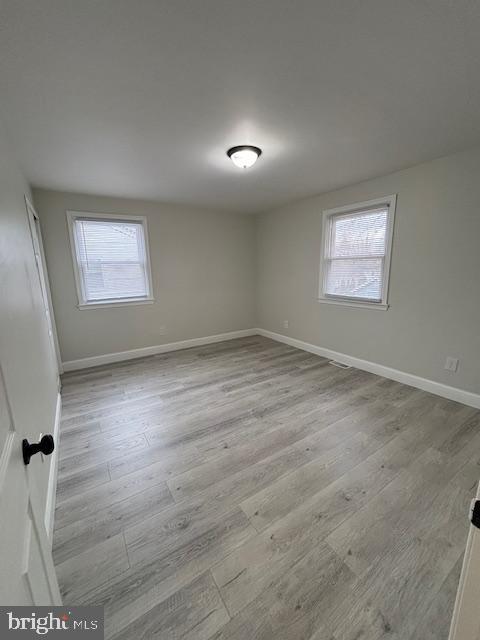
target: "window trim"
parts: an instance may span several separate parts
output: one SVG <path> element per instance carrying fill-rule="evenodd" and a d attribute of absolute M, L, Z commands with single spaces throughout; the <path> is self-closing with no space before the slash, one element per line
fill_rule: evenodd
<path fill-rule="evenodd" d="M 73 211 L 66 211 L 71 253 L 78 304 L 76 305 L 79 310 L 139 305 L 144 304 L 151 304 L 155 302 L 153 295 L 151 265 L 149 247 L 149 241 L 147 219 L 145 216 L 128 215 L 97 212 L 93 212 Z M 85 300 L 78 262 L 78 257 L 74 226 L 75 221 L 80 218 L 84 218 L 101 221 L 101 220 L 112 221 L 141 223 L 143 229 L 146 264 L 145 272 L 146 276 L 146 282 L 148 294 L 144 297 L 134 298 L 121 298 L 102 301 L 101 300 L 89 301 Z"/>
<path fill-rule="evenodd" d="M 320 258 L 318 293 L 317 301 L 321 303 L 386 311 L 389 307 L 388 298 L 394 225 L 397 194 L 391 195 L 322 211 L 322 232 Z M 325 262 L 325 254 L 328 222 L 331 216 L 359 212 L 377 208 L 388 205 L 388 215 L 382 289 L 382 296 L 379 302 L 369 300 L 336 296 L 325 293 L 325 279 L 326 275 Z"/>

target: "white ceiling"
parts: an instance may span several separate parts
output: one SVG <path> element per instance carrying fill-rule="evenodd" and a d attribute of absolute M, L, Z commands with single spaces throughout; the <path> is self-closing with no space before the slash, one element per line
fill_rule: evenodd
<path fill-rule="evenodd" d="M 248 212 L 254 212 L 430 159 L 480 142 L 480 1 L 470 0 L 0 0 L 0 108 L 27 177 L 35 186 L 109 195 L 146 198 Z M 230 146 L 248 143 L 260 146 L 264 152 L 255 167 L 245 172 L 236 168 L 224 154 Z"/>

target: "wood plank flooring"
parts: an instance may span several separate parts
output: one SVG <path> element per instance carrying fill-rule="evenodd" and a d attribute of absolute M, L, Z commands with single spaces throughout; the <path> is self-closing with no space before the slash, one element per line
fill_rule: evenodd
<path fill-rule="evenodd" d="M 64 375 L 54 556 L 65 605 L 104 604 L 107 639 L 206 640 L 428 640 L 446 640 L 468 529 L 467 510 L 480 476 L 480 411 L 353 368 L 344 370 L 332 366 L 324 359 L 257 336 Z"/>

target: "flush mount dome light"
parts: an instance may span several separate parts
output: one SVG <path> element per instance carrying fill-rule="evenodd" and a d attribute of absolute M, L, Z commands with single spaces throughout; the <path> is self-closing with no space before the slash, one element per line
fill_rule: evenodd
<path fill-rule="evenodd" d="M 245 169 L 251 167 L 255 163 L 262 152 L 261 149 L 255 146 L 247 145 L 241 145 L 230 148 L 227 152 L 228 156 L 237 167 Z"/>

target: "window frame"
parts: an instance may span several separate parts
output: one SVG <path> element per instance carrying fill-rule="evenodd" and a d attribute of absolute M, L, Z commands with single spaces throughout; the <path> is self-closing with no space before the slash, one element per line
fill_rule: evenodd
<path fill-rule="evenodd" d="M 322 211 L 322 232 L 320 258 L 318 295 L 317 300 L 321 303 L 386 311 L 389 307 L 388 299 L 394 225 L 397 194 L 391 195 Z M 388 206 L 388 210 L 385 253 L 382 284 L 382 293 L 380 302 L 366 299 L 350 298 L 343 296 L 337 296 L 325 293 L 326 275 L 326 247 L 328 236 L 328 230 L 331 217 L 377 209 L 383 206 Z"/>
<path fill-rule="evenodd" d="M 154 303 L 151 267 L 147 218 L 143 216 L 130 215 L 107 213 L 75 211 L 68 210 L 66 213 L 69 234 L 71 254 L 72 258 L 75 283 L 78 302 L 77 308 L 81 310 L 88 309 L 99 309 L 109 307 L 116 307 L 129 306 Z M 76 241 L 75 226 L 76 219 L 85 219 L 85 218 L 98 221 L 111 221 L 141 223 L 144 236 L 145 257 L 146 261 L 145 268 L 147 295 L 144 297 L 109 299 L 104 301 L 100 300 L 90 301 L 86 300 L 83 288 L 83 284 L 79 268 L 79 261 Z"/>

